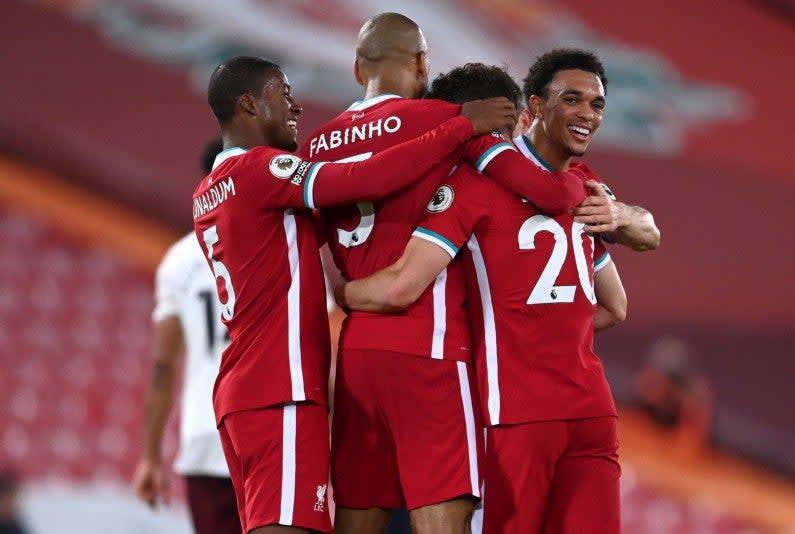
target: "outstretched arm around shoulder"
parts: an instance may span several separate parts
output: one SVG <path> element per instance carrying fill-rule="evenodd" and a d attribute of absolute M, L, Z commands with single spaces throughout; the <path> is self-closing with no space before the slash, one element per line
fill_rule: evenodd
<path fill-rule="evenodd" d="M 349 163 L 337 163 L 317 162 L 307 169 L 304 184 L 304 197 L 306 206 L 312 208 L 346 204 L 383 198 L 419 180 L 431 169 L 450 155 L 465 141 L 473 136 L 515 124 L 515 106 L 507 99 L 502 97 L 469 102 L 462 106 L 461 115 L 448 120 L 436 128 L 419 137 L 392 147 L 364 161 Z"/>
<path fill-rule="evenodd" d="M 540 167 L 520 154 L 511 142 L 505 141 L 495 145 L 494 139 L 489 136 L 480 136 L 474 138 L 465 144 L 464 156 L 478 170 L 496 182 L 531 202 L 550 215 L 557 215 L 571 210 L 586 198 L 586 191 L 583 185 L 584 175 L 575 169 L 561 172 L 552 172 Z"/>
<path fill-rule="evenodd" d="M 452 256 L 441 247 L 425 239 L 413 237 L 409 242 L 400 259 L 390 266 L 365 278 L 341 284 L 335 288 L 335 298 L 342 309 L 382 313 L 387 313 L 399 311 L 411 305 L 448 265 L 452 260 Z"/>

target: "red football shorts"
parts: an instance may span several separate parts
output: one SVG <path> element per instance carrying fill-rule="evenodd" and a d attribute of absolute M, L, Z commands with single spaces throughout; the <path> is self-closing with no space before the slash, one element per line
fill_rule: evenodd
<path fill-rule="evenodd" d="M 487 433 L 483 511 L 483 534 L 523 533 L 564 534 L 584 533 L 603 534 L 618 534 L 620 530 L 620 498 L 619 487 L 620 469 L 617 452 L 616 418 L 611 416 L 578 420 L 529 423 L 489 427 Z"/>
<path fill-rule="evenodd" d="M 243 533 L 268 525 L 289 525 L 328 533 L 332 531 L 326 494 L 329 471 L 329 432 L 327 407 L 306 402 L 280 405 L 259 409 L 234 412 L 225 416 L 219 428 L 221 439 L 237 500 L 237 505 Z"/>
<path fill-rule="evenodd" d="M 404 507 L 411 510 L 464 495 L 480 496 L 479 466 L 483 456 L 482 425 L 473 408 L 474 384 L 471 369 L 463 362 L 435 359 L 386 351 L 344 349 L 338 354 L 335 388 L 335 406 L 332 430 L 332 477 L 336 506 L 355 509 Z"/>

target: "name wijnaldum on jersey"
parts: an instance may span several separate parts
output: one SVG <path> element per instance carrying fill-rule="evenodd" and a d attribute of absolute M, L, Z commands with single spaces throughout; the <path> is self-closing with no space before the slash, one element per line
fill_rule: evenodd
<path fill-rule="evenodd" d="M 194 220 L 213 210 L 230 197 L 236 195 L 234 182 L 231 176 L 224 181 L 219 182 L 206 192 L 194 200 L 193 215 Z"/>

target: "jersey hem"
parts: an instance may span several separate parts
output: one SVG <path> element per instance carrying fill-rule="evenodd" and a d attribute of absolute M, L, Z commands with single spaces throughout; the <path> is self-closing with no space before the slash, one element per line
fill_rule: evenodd
<path fill-rule="evenodd" d="M 319 405 L 328 408 L 328 400 L 325 399 L 311 398 L 297 400 L 291 398 L 272 402 L 267 402 L 252 404 L 247 404 L 236 406 L 232 406 L 221 411 L 219 415 L 216 416 L 216 426 L 220 427 L 225 417 L 230 414 L 245 411 L 263 409 L 283 405 L 297 403 L 309 403 Z"/>

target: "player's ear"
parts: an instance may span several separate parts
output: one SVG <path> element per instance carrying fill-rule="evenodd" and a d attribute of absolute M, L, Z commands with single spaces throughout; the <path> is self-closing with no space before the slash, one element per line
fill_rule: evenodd
<path fill-rule="evenodd" d="M 360 86 L 364 87 L 365 85 L 364 79 L 361 72 L 361 68 L 358 59 L 356 59 L 353 66 L 353 70 L 354 76 L 357 82 Z"/>
<path fill-rule="evenodd" d="M 417 67 L 417 72 L 418 78 L 427 78 L 429 74 L 429 63 L 426 51 L 421 51 L 415 54 L 415 59 Z"/>
<path fill-rule="evenodd" d="M 237 105 L 246 113 L 252 115 L 257 115 L 258 111 L 258 104 L 255 97 L 249 93 L 245 93 L 238 98 Z"/>
<path fill-rule="evenodd" d="M 542 110 L 543 104 L 543 100 L 540 96 L 536 95 L 531 95 L 528 101 L 530 114 L 533 117 L 541 118 L 543 115 Z"/>
<path fill-rule="evenodd" d="M 524 108 L 520 111 L 516 127 L 514 131 L 514 137 L 524 134 L 529 128 L 532 123 L 533 117 L 529 109 Z"/>

